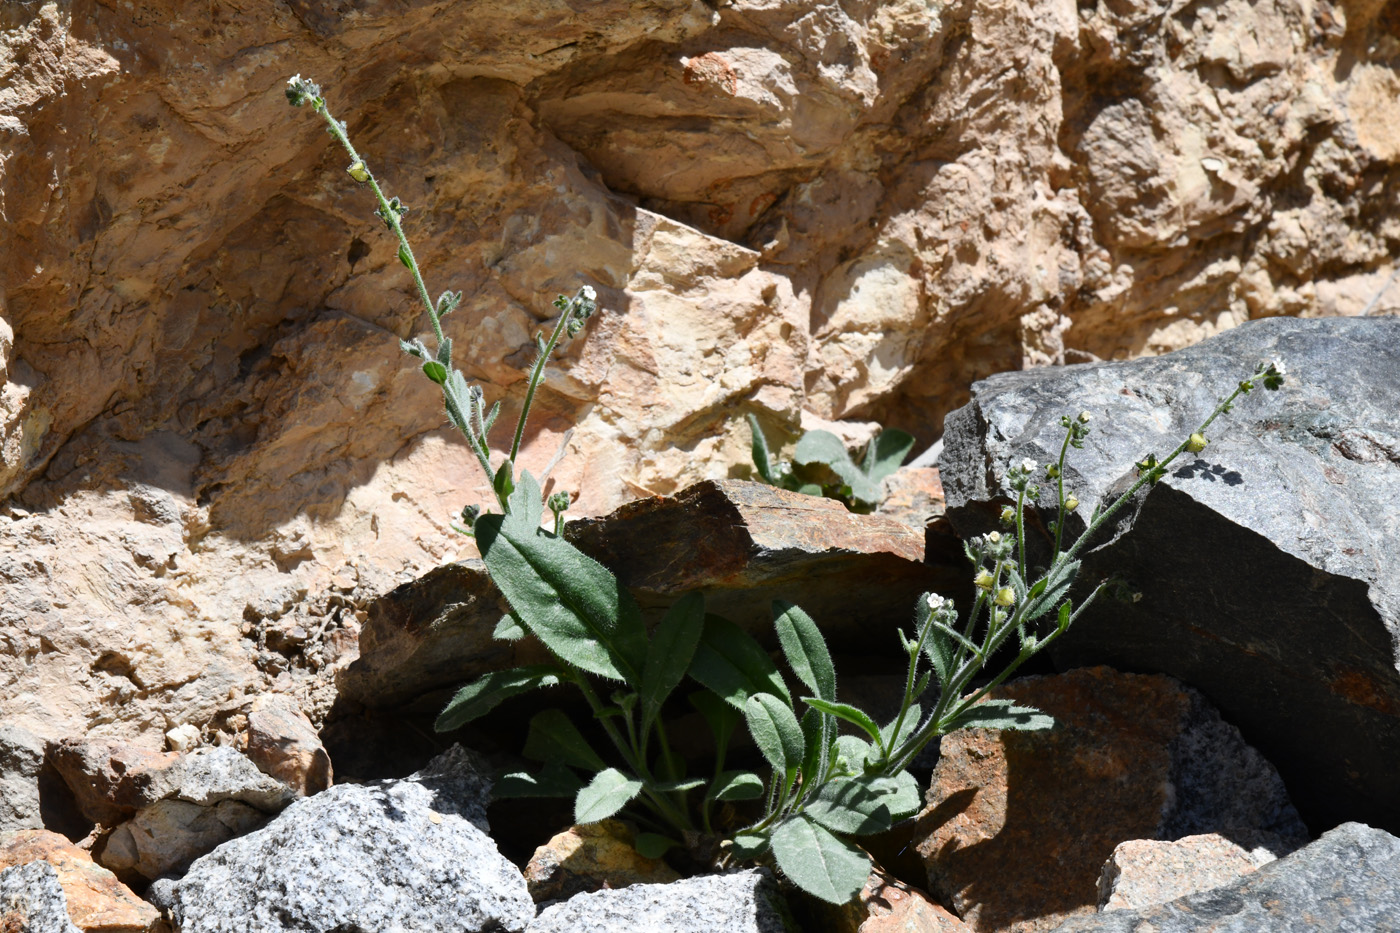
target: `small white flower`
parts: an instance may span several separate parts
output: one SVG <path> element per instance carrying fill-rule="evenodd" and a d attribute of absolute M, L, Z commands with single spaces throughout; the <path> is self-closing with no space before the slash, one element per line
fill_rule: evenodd
<path fill-rule="evenodd" d="M 1271 361 L 1270 365 L 1273 370 L 1280 375 L 1286 375 L 1286 368 L 1284 362 L 1280 359 L 1276 359 Z"/>
<path fill-rule="evenodd" d="M 590 301 L 595 301 L 597 297 L 595 289 L 589 285 L 584 285 L 581 290 L 581 292 L 584 298 Z"/>
<path fill-rule="evenodd" d="M 1078 416 L 1079 423 L 1086 424 L 1091 420 L 1091 413 L 1086 410 L 1081 412 Z"/>
<path fill-rule="evenodd" d="M 1034 472 L 1037 468 L 1037 463 L 1032 459 L 1026 458 L 1021 461 L 1020 467 L 1022 471 L 1029 474 Z"/>
<path fill-rule="evenodd" d="M 302 79 L 300 74 L 296 74 L 290 78 L 287 82 L 289 86 L 295 87 L 300 83 Z"/>
<path fill-rule="evenodd" d="M 948 601 L 938 594 L 930 593 L 926 598 L 927 605 L 931 611 L 937 611 L 947 604 Z"/>
<path fill-rule="evenodd" d="M 987 535 L 987 539 L 990 543 L 995 544 L 1000 543 L 1002 536 L 998 531 L 992 531 Z"/>

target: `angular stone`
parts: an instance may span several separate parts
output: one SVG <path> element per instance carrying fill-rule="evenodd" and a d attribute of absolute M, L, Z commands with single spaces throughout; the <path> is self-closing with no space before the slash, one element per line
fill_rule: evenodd
<path fill-rule="evenodd" d="M 545 908 L 529 927 L 527 933 L 619 933 L 644 930 L 651 933 L 791 933 L 794 929 L 787 908 L 767 871 L 751 870 L 719 875 L 705 875 L 665 884 L 638 884 L 618 890 L 604 890 L 579 894 L 562 903 Z"/>
<path fill-rule="evenodd" d="M 574 826 L 556 835 L 535 851 L 523 872 L 535 903 L 566 899 L 578 893 L 606 888 L 616 889 L 639 883 L 669 883 L 681 877 L 663 861 L 642 857 L 634 847 L 635 834 L 618 820 L 604 820 L 594 823 Z"/>
<path fill-rule="evenodd" d="M 68 916 L 65 895 L 54 868 L 46 862 L 37 861 L 0 870 L 0 930 L 4 933 L 81 933 Z"/>
<path fill-rule="evenodd" d="M 65 895 L 67 911 L 73 923 L 85 933 L 149 933 L 161 919 L 156 909 L 136 896 L 108 870 L 94 863 L 89 854 L 59 835 L 44 829 L 0 835 L 0 869 L 42 861 L 52 866 Z"/>
<path fill-rule="evenodd" d="M 39 782 L 45 759 L 44 742 L 26 730 L 11 725 L 0 725 L 0 833 L 16 830 L 43 828 Z"/>
<path fill-rule="evenodd" d="M 183 871 L 196 859 L 228 841 L 256 829 L 267 821 L 268 813 L 232 799 L 226 799 L 207 806 L 169 797 L 142 808 L 133 817 L 114 828 L 101 844 L 97 856 L 102 865 L 127 877 L 133 874 L 151 880 L 169 873 Z"/>
<path fill-rule="evenodd" d="M 1303 930 L 1384 933 L 1400 929 L 1400 840 L 1385 831 L 1350 822 L 1331 830 L 1311 844 L 1229 884 L 1150 907 L 1077 917 L 1054 929 L 1054 933 L 1232 933 L 1296 933 Z"/>
<path fill-rule="evenodd" d="M 1134 840 L 1119 844 L 1105 864 L 1099 880 L 1099 910 L 1104 911 L 1142 908 L 1173 900 L 1188 894 L 1230 884 L 1259 867 L 1248 850 L 1220 834 L 1201 834 L 1172 841 Z M 1275 860 L 1270 852 L 1262 863 Z"/>
<path fill-rule="evenodd" d="M 412 933 L 524 930 L 535 913 L 521 872 L 500 855 L 485 829 L 485 806 L 490 784 L 469 753 L 455 746 L 411 778 L 358 785 L 341 784 L 292 804 L 264 828 L 227 843 L 195 862 L 169 895 L 173 915 L 180 933 L 213 933 L 235 929 L 254 929 L 264 933 L 329 933 L 348 930 L 396 930 Z"/>
<path fill-rule="evenodd" d="M 1303 815 L 1318 828 L 1352 818 L 1400 832 L 1400 796 L 1394 792 L 1400 758 L 1400 564 L 1393 555 L 1400 532 L 1400 320 L 1375 318 L 1310 320 L 1279 318 L 1248 323 L 1187 349 L 1158 358 L 997 375 L 974 386 L 972 403 L 949 417 L 941 466 L 951 520 L 963 535 L 985 531 L 1004 497 L 1004 465 L 1025 456 L 1046 463 L 1061 447 L 1060 415 L 1089 409 L 1095 418 L 1084 451 L 1071 451 L 1065 479 L 1082 501 L 1076 527 L 1100 497 L 1130 481 L 1132 465 L 1150 450 L 1161 456 L 1178 444 L 1261 359 L 1279 358 L 1287 365 L 1287 382 L 1278 393 L 1255 389 L 1207 431 L 1212 443 L 1198 455 L 1187 455 L 1086 554 L 1081 580 L 1094 581 L 1114 575 L 1125 581 L 1130 600 L 1100 599 L 1051 650 L 1059 666 L 1105 663 L 1123 669 L 1166 672 L 1201 689 L 1281 771 Z"/>
<path fill-rule="evenodd" d="M 839 907 L 810 899 L 809 908 L 815 907 L 819 912 L 822 933 L 968 933 L 969 928 L 953 914 L 931 900 L 921 891 L 876 868 L 871 873 L 865 885 L 855 900 Z"/>
<path fill-rule="evenodd" d="M 246 755 L 259 769 L 302 796 L 318 793 L 333 784 L 333 773 L 330 759 L 313 725 L 293 699 L 284 695 L 273 694 L 256 697 L 248 715 Z"/>
<path fill-rule="evenodd" d="M 166 787 L 164 773 L 176 766 L 181 756 L 177 753 L 157 752 L 112 739 L 66 739 L 49 748 L 49 759 L 67 783 L 84 815 L 100 825 L 111 826 L 132 815 L 142 806 L 160 798 L 160 793 L 153 795 L 150 790 L 153 786 Z"/>
<path fill-rule="evenodd" d="M 876 509 L 876 514 L 893 518 L 915 529 L 923 529 L 946 513 L 946 503 L 940 475 L 936 466 L 919 467 L 906 465 L 887 477 L 882 484 L 883 498 Z M 930 558 L 926 552 L 925 559 Z"/>
<path fill-rule="evenodd" d="M 1066 917 L 1096 910 L 1100 869 L 1120 842 L 1137 839 L 1174 839 L 1207 832 L 1254 832 L 1283 854 L 1308 838 L 1276 773 L 1199 694 L 1162 675 L 1121 674 L 1103 667 L 1013 681 L 991 694 L 1037 707 L 1056 718 L 1056 728 L 1038 732 L 967 729 L 945 736 L 916 837 L 933 892 L 953 904 L 967 924 L 978 933 L 1048 931 Z"/>

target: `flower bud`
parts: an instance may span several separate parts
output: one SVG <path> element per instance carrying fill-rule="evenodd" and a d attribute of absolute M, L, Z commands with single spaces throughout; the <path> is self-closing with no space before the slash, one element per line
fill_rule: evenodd
<path fill-rule="evenodd" d="M 1051 464 L 1046 467 L 1046 474 L 1047 478 L 1052 479 L 1058 478 L 1061 472 L 1058 466 L 1054 464 Z"/>
<path fill-rule="evenodd" d="M 1082 424 L 1087 424 L 1091 419 L 1091 413 L 1086 410 L 1080 412 L 1078 416 L 1078 421 Z"/>
<path fill-rule="evenodd" d="M 988 570 L 983 570 L 974 577 L 974 585 L 979 588 L 986 590 L 990 590 L 994 582 L 993 576 Z"/>
<path fill-rule="evenodd" d="M 1016 514 L 1014 509 L 1008 505 L 1003 508 L 1000 514 L 1000 521 L 1005 525 L 1011 525 L 1015 523 Z"/>
<path fill-rule="evenodd" d="M 1009 607 L 1015 602 L 1015 593 L 1011 587 L 1002 587 L 997 592 L 995 598 L 996 605 L 1004 607 Z"/>
<path fill-rule="evenodd" d="M 992 531 L 987 536 L 987 541 L 992 544 L 999 544 L 1003 536 L 997 531 Z"/>
<path fill-rule="evenodd" d="M 1208 443 L 1207 437 L 1200 433 L 1192 433 L 1189 438 L 1186 447 L 1187 450 L 1193 453 L 1198 453 L 1204 450 Z"/>
<path fill-rule="evenodd" d="M 1072 495 L 1067 496 L 1064 503 L 1066 510 L 1071 512 L 1075 511 L 1080 503 L 1076 496 Z"/>
<path fill-rule="evenodd" d="M 355 181 L 363 183 L 369 180 L 370 175 L 363 161 L 358 160 L 347 167 L 346 171 Z"/>

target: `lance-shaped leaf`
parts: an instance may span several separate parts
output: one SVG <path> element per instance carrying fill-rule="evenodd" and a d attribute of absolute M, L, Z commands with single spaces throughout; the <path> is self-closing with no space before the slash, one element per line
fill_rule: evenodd
<path fill-rule="evenodd" d="M 756 799 L 762 796 L 765 788 L 762 780 L 756 773 L 745 771 L 726 771 L 720 773 L 711 785 L 709 796 L 720 801 L 735 801 Z"/>
<path fill-rule="evenodd" d="M 616 769 L 608 768 L 597 773 L 590 783 L 578 792 L 575 803 L 575 822 L 581 824 L 593 823 L 613 816 L 640 793 L 644 784 L 640 779 L 632 778 Z"/>
<path fill-rule="evenodd" d="M 860 779 L 851 778 L 827 782 L 808 803 L 804 812 L 813 820 L 832 831 L 853 835 L 868 835 L 890 829 L 892 818 L 885 800 L 886 795 Z"/>
<path fill-rule="evenodd" d="M 944 722 L 942 731 L 947 732 L 965 728 L 981 728 L 1026 731 L 1035 731 L 1053 728 L 1055 724 L 1054 718 L 1032 707 L 1017 706 L 1012 700 L 998 699 L 988 699 L 980 702 L 958 713 Z"/>
<path fill-rule="evenodd" d="M 902 464 L 914 445 L 915 439 L 912 435 L 897 429 L 884 429 L 868 446 L 863 464 L 863 469 L 870 481 L 878 487 L 883 479 L 896 471 Z"/>
<path fill-rule="evenodd" d="M 860 849 L 834 835 L 828 830 L 803 815 L 782 822 L 772 833 L 771 845 L 779 867 L 792 881 L 810 894 L 834 904 L 843 905 L 851 901 L 864 885 L 871 869 L 869 859 Z"/>
<path fill-rule="evenodd" d="M 798 606 L 782 600 L 775 600 L 772 605 L 775 629 L 782 649 L 794 673 L 818 698 L 831 702 L 836 700 L 836 674 L 827 646 L 816 623 Z"/>
<path fill-rule="evenodd" d="M 461 688 L 448 703 L 435 722 L 435 730 L 441 732 L 452 731 L 492 710 L 505 699 L 535 688 L 559 684 L 559 669 L 553 665 L 532 665 L 501 671 L 491 672 Z"/>
<path fill-rule="evenodd" d="M 1047 576 L 1030 587 L 1027 603 L 1023 609 L 1022 616 L 1027 622 L 1036 619 L 1062 602 L 1075 582 L 1080 565 L 1078 560 L 1056 562 Z"/>
<path fill-rule="evenodd" d="M 751 432 L 752 459 L 756 469 L 763 481 L 771 485 L 778 485 L 772 472 L 771 455 L 764 435 L 753 413 L 746 416 Z"/>
<path fill-rule="evenodd" d="M 645 733 L 658 714 L 664 701 L 680 683 L 688 671 L 704 628 L 705 617 L 703 594 L 690 592 L 673 604 L 651 635 L 639 690 L 642 715 L 641 731 Z"/>
<path fill-rule="evenodd" d="M 841 703 L 830 702 L 814 697 L 803 697 L 803 702 L 815 709 L 856 725 L 876 742 L 881 741 L 881 732 L 879 726 L 866 713 L 855 707 Z"/>
<path fill-rule="evenodd" d="M 703 633 L 690 670 L 692 677 L 730 704 L 743 711 L 747 697 L 760 693 L 770 693 L 781 697 L 791 703 L 791 697 L 781 675 L 766 653 L 753 638 L 735 624 L 717 616 L 707 614 Z"/>
<path fill-rule="evenodd" d="M 794 462 L 804 465 L 822 463 L 832 470 L 851 491 L 852 497 L 865 502 L 877 502 L 879 495 L 879 484 L 872 483 L 863 470 L 852 461 L 844 445 L 836 435 L 823 430 L 808 431 L 799 441 L 794 452 Z"/>
<path fill-rule="evenodd" d="M 804 735 L 798 720 L 787 703 L 771 694 L 761 693 L 749 697 L 745 705 L 745 717 L 751 735 L 760 751 L 777 773 L 789 775 L 796 771 L 803 759 L 804 747 Z"/>
<path fill-rule="evenodd" d="M 647 653 L 645 629 L 637 603 L 608 570 L 560 538 L 539 529 L 541 503 L 538 485 L 528 472 L 522 472 L 508 515 L 493 514 L 480 517 L 475 524 L 476 538 L 491 577 L 510 603 L 513 616 L 562 660 L 588 672 L 634 685 L 639 684 Z"/>
<path fill-rule="evenodd" d="M 590 771 L 600 771 L 606 767 L 605 763 L 564 713 L 556 709 L 548 709 L 535 715 L 530 722 L 523 753 L 526 757 L 543 762 L 556 762 Z"/>

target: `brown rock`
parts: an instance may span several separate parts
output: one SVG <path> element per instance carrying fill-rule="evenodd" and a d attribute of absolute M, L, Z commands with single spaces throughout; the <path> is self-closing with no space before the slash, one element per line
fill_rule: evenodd
<path fill-rule="evenodd" d="M 29 830 L 0 836 L 0 870 L 36 861 L 44 861 L 53 866 L 66 897 L 68 913 L 73 923 L 85 933 L 147 933 L 156 929 L 160 919 L 158 910 L 137 897 L 108 870 L 94 863 L 89 854 L 59 835 L 45 830 Z"/>
<path fill-rule="evenodd" d="M 1226 837 L 1216 834 L 1203 834 L 1172 841 L 1134 840 L 1119 844 L 1103 867 L 1099 882 L 1099 910 L 1104 911 L 1142 908 L 1171 901 L 1186 895 L 1231 884 L 1271 860 L 1272 855 L 1257 861 L 1248 851 Z"/>
<path fill-rule="evenodd" d="M 894 518 L 916 529 L 924 529 L 946 512 L 946 503 L 938 467 L 924 467 L 904 466 L 885 479 L 882 491 L 885 497 L 876 509 L 876 513 Z"/>
<path fill-rule="evenodd" d="M 663 861 L 642 857 L 634 847 L 634 832 L 618 820 L 604 820 L 596 823 L 574 826 L 556 835 L 535 851 L 524 871 L 530 893 L 535 902 L 566 899 L 574 894 L 606 888 L 618 888 L 640 883 L 666 883 L 677 880 L 681 877 Z"/>
<path fill-rule="evenodd" d="M 820 929 L 825 933 L 968 933 L 968 927 L 953 914 L 931 900 L 921 891 L 875 868 L 855 900 L 840 907 L 820 903 Z"/>
<path fill-rule="evenodd" d="M 333 779 L 331 761 L 313 725 L 293 700 L 283 695 L 273 694 L 255 698 L 247 719 L 247 755 L 259 769 L 290 787 L 300 796 L 315 794 L 331 786 Z"/>
<path fill-rule="evenodd" d="M 48 757 L 70 788 L 83 815 L 107 828 L 132 815 L 140 808 L 164 795 L 166 775 L 179 764 L 182 756 L 177 753 L 156 752 L 116 740 L 102 739 L 67 739 L 51 747 Z"/>
<path fill-rule="evenodd" d="M 177 799 L 164 799 L 142 809 L 131 819 L 117 826 L 106 838 L 98 851 L 97 858 L 105 866 L 128 877 L 137 876 L 153 880 L 167 873 L 183 871 L 196 859 L 229 840 L 252 831 L 267 822 L 269 814 L 236 800 L 226 799 L 208 807 Z"/>
<path fill-rule="evenodd" d="M 1104 863 L 1122 841 L 1142 839 L 1173 839 L 1209 831 L 1273 832 L 1274 845 L 1307 837 L 1276 774 L 1198 694 L 1168 677 L 1120 674 L 1104 667 L 1024 679 L 999 688 L 993 695 L 1038 707 L 1056 718 L 1056 728 L 1038 733 L 969 729 L 945 736 L 917 835 L 933 892 L 947 898 L 977 933 L 1051 930 L 1068 916 L 1094 912 L 1099 899 L 1096 884 Z"/>

